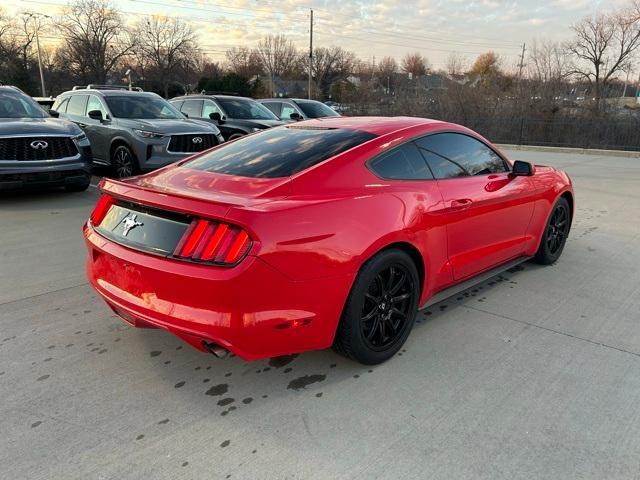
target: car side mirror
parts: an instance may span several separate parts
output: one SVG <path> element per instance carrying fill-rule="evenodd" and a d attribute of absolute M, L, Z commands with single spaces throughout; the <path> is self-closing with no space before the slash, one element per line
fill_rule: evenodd
<path fill-rule="evenodd" d="M 92 110 L 87 113 L 87 115 L 88 117 L 94 120 L 102 121 L 103 120 L 103 116 L 101 111 L 99 110 Z"/>
<path fill-rule="evenodd" d="M 49 110 L 49 115 L 54 118 L 59 118 L 59 112 L 55 110 Z"/>
<path fill-rule="evenodd" d="M 302 116 L 298 113 L 296 112 L 294 112 L 290 114 L 290 119 L 297 121 L 302 120 Z"/>
<path fill-rule="evenodd" d="M 209 118 L 214 121 L 219 125 L 223 124 L 225 121 L 225 120 L 221 115 L 219 112 L 212 112 L 209 114 Z"/>
<path fill-rule="evenodd" d="M 511 172 L 513 176 L 532 176 L 535 172 L 535 168 L 533 164 L 524 161 L 516 160 L 513 165 L 512 172 Z"/>

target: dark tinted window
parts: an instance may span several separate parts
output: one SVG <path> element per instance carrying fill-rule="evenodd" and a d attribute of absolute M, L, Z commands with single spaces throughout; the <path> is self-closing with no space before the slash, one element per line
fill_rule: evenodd
<path fill-rule="evenodd" d="M 507 171 L 505 163 L 501 157 L 482 142 L 466 135 L 454 133 L 440 133 L 419 139 L 415 142 L 423 152 L 436 178 L 447 178 L 505 172 Z"/>
<path fill-rule="evenodd" d="M 110 95 L 105 97 L 106 102 L 114 117 L 118 118 L 137 119 L 183 119 L 184 117 L 175 107 L 168 102 L 157 95 L 149 94 L 142 94 L 140 95 L 130 95 L 114 96 Z"/>
<path fill-rule="evenodd" d="M 393 149 L 375 158 L 369 162 L 369 166 L 374 173 L 380 177 L 387 179 L 410 180 L 434 179 L 425 161 L 416 147 L 413 143 L 409 143 Z"/>
<path fill-rule="evenodd" d="M 234 98 L 216 97 L 218 102 L 226 113 L 229 118 L 236 119 L 274 120 L 279 120 L 267 107 L 251 99 L 241 98 Z"/>
<path fill-rule="evenodd" d="M 203 102 L 202 100 L 185 100 L 181 108 L 181 112 L 187 115 L 192 118 L 201 118 Z"/>
<path fill-rule="evenodd" d="M 308 118 L 320 118 L 325 117 L 340 116 L 337 112 L 328 106 L 320 102 L 314 101 L 295 101 L 299 107 L 304 113 Z"/>
<path fill-rule="evenodd" d="M 84 116 L 85 114 L 85 108 L 87 101 L 88 95 L 74 95 L 71 96 L 67 106 L 66 113 L 68 114 Z"/>
<path fill-rule="evenodd" d="M 225 174 L 252 177 L 272 178 L 290 176 L 375 137 L 375 135 L 365 132 L 343 129 L 316 129 L 289 127 L 268 130 L 241 138 L 201 156 L 182 165 L 189 168 Z"/>
<path fill-rule="evenodd" d="M 280 117 L 280 113 L 282 105 L 282 103 L 278 102 L 267 102 L 262 104 L 272 112 L 272 113 L 278 117 Z"/>

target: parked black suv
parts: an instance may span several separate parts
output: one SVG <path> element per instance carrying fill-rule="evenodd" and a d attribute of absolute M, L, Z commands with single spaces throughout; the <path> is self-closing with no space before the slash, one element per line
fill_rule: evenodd
<path fill-rule="evenodd" d="M 19 189 L 32 186 L 63 186 L 70 191 L 82 191 L 88 188 L 91 177 L 91 152 L 88 139 L 79 127 L 70 122 L 50 117 L 34 100 L 16 87 L 0 86 L 0 190 Z"/>
<path fill-rule="evenodd" d="M 284 124 L 268 109 L 251 98 L 228 95 L 213 95 L 204 93 L 202 94 L 177 97 L 170 100 L 173 105 L 190 118 L 202 119 L 217 125 L 225 140 L 233 140 L 249 133 Z"/>

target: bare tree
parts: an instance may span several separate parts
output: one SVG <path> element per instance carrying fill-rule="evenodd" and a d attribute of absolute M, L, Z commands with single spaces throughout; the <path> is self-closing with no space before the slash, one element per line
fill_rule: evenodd
<path fill-rule="evenodd" d="M 575 62 L 570 72 L 580 79 L 586 81 L 593 87 L 596 113 L 600 108 L 600 102 L 604 90 L 618 74 L 628 69 L 631 61 L 640 45 L 640 3 L 636 2 L 634 6 L 608 14 L 601 14 L 594 17 L 586 17 L 571 27 L 574 33 L 574 39 L 567 44 L 568 50 L 574 58 Z"/>
<path fill-rule="evenodd" d="M 128 55 L 132 50 L 133 44 L 121 15 L 109 0 L 76 0 L 66 8 L 58 26 L 64 39 L 63 45 L 59 52 L 59 57 L 71 72 L 77 74 L 85 81 L 105 83 L 109 75 L 124 56 Z"/>
<path fill-rule="evenodd" d="M 414 78 L 418 76 L 425 75 L 430 67 L 427 59 L 423 55 L 418 52 L 409 53 L 404 56 L 402 60 L 402 70 L 407 73 L 411 74 Z"/>
<path fill-rule="evenodd" d="M 467 68 L 468 63 L 467 58 L 462 55 L 458 53 L 451 53 L 448 57 L 446 63 L 446 70 L 448 75 L 452 77 L 456 77 L 464 74 Z"/>
<path fill-rule="evenodd" d="M 338 80 L 344 79 L 352 72 L 355 61 L 355 55 L 351 52 L 339 47 L 324 48 L 322 47 L 314 49 L 312 65 L 312 74 L 317 86 L 323 95 L 327 95 L 333 83 Z"/>
<path fill-rule="evenodd" d="M 287 39 L 283 34 L 278 35 L 269 35 L 264 37 L 258 44 L 256 51 L 260 59 L 264 72 L 269 78 L 269 83 L 272 96 L 275 94 L 274 77 L 290 74 L 300 69 L 302 60 L 301 55 L 291 41 Z"/>
<path fill-rule="evenodd" d="M 197 59 L 199 51 L 196 45 L 196 36 L 191 25 L 177 18 L 172 18 L 161 16 L 154 16 L 138 22 L 134 31 L 138 47 L 136 53 L 140 69 L 144 71 L 147 78 L 151 75 L 156 77 L 165 97 L 169 97 L 169 86 L 173 83 L 180 83 L 186 92 L 187 88 L 177 78 L 195 69 L 194 63 Z"/>
<path fill-rule="evenodd" d="M 392 89 L 393 79 L 394 74 L 398 71 L 398 65 L 395 59 L 389 56 L 382 58 L 378 66 L 378 70 L 380 77 L 380 81 L 386 88 L 387 94 L 390 94 Z"/>
<path fill-rule="evenodd" d="M 245 47 L 234 47 L 226 51 L 226 58 L 229 70 L 233 73 L 245 78 L 249 79 L 261 73 L 262 69 L 260 54 L 256 51 Z"/>

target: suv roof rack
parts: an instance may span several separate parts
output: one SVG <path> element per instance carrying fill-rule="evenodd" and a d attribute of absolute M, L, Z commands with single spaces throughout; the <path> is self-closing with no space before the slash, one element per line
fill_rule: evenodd
<path fill-rule="evenodd" d="M 142 92 L 142 88 L 138 87 L 133 87 L 117 85 L 105 85 L 93 84 L 89 84 L 85 86 L 74 86 L 71 90 L 81 90 L 85 89 L 104 90 L 122 90 Z"/>
<path fill-rule="evenodd" d="M 238 92 L 234 92 L 216 91 L 203 90 L 199 93 L 202 95 L 220 95 L 237 96 L 241 96 Z"/>

